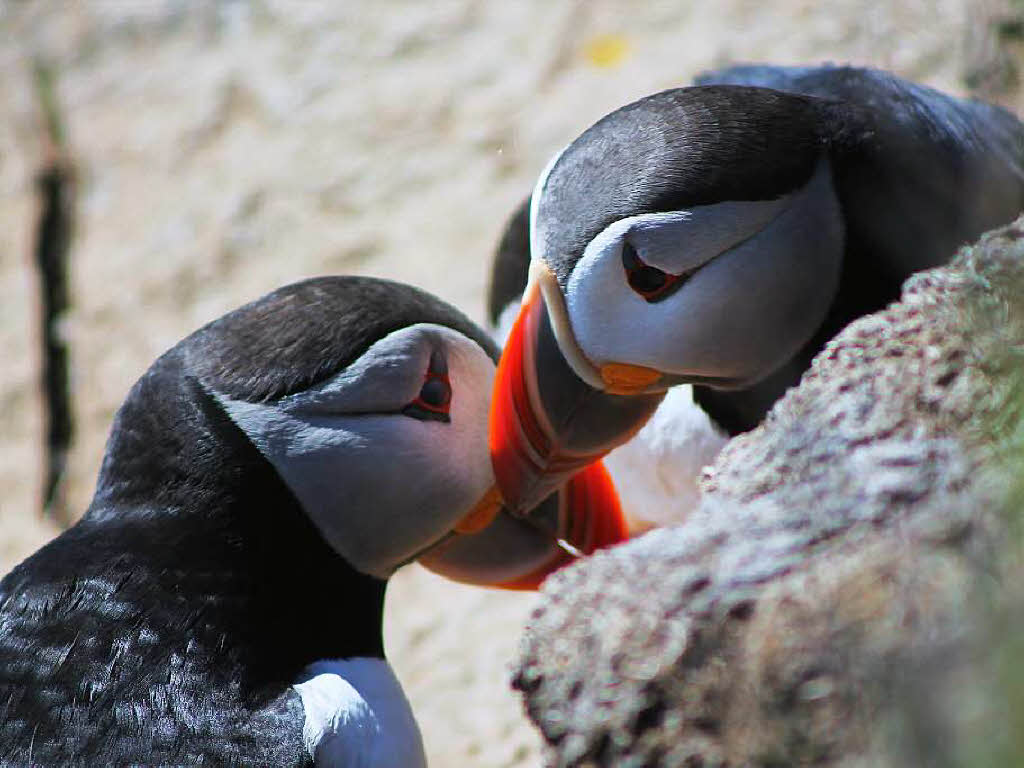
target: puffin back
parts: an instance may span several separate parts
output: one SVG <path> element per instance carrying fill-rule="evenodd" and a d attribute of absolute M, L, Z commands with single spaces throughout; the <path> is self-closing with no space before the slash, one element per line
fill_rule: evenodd
<path fill-rule="evenodd" d="M 878 70 L 843 66 L 781 67 L 746 65 L 706 73 L 697 79 L 698 84 L 752 85 L 815 97 L 823 100 L 824 132 L 830 142 L 834 177 L 847 225 L 849 258 L 867 260 L 886 277 L 899 283 L 913 272 L 947 262 L 958 247 L 977 238 L 982 232 L 1012 219 L 1024 206 L 1024 125 L 1006 109 L 974 100 L 957 98 Z"/>

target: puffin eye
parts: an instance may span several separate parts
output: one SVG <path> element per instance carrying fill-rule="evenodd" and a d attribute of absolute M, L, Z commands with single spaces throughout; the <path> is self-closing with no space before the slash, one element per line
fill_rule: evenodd
<path fill-rule="evenodd" d="M 691 273 L 677 275 L 665 272 L 642 261 L 634 248 L 628 241 L 624 241 L 622 247 L 622 262 L 628 284 L 632 289 L 649 303 L 653 303 L 664 299 L 684 283 Z"/>
<path fill-rule="evenodd" d="M 416 419 L 450 422 L 451 387 L 447 374 L 428 371 L 425 376 L 423 384 L 417 398 L 403 409 L 402 413 Z"/>

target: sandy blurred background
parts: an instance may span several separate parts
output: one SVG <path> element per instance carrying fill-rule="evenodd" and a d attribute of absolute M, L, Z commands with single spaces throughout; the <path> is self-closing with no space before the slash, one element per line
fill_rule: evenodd
<path fill-rule="evenodd" d="M 70 349 L 76 432 L 62 497 L 72 517 L 88 504 L 110 419 L 129 387 L 157 355 L 197 326 L 281 284 L 321 273 L 357 273 L 391 277 L 423 286 L 482 321 L 489 256 L 509 210 L 527 193 L 547 158 L 603 113 L 649 92 L 685 83 L 703 68 L 739 61 L 816 62 L 824 60 L 872 64 L 960 94 L 973 88 L 1014 105 L 1017 99 L 1014 55 L 1022 30 L 1008 2 L 955 0 L 723 0 L 628 3 L 615 0 L 486 2 L 482 0 L 302 2 L 0 1 L 0 574 L 58 531 L 38 514 L 42 473 L 39 289 L 32 256 L 38 205 L 34 181 L 46 154 L 32 61 L 45 62 L 55 74 L 57 102 L 78 176 L 77 221 L 70 262 L 72 305 L 60 325 Z M 388 595 L 386 647 L 418 715 L 433 766 L 533 766 L 541 763 L 538 741 L 507 686 L 507 666 L 533 597 L 461 588 L 413 566 L 395 577 Z"/>

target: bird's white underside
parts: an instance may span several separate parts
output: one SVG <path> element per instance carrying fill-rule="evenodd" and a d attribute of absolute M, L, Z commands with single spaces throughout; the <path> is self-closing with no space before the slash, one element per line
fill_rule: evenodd
<path fill-rule="evenodd" d="M 630 441 L 609 453 L 603 462 L 611 474 L 622 505 L 633 526 L 641 525 L 664 526 L 682 523 L 699 502 L 698 480 L 702 469 L 712 462 L 729 438 L 693 400 L 692 387 L 685 385 L 670 389 L 652 417 Z"/>
<path fill-rule="evenodd" d="M 319 661 L 306 668 L 302 681 L 292 686 L 301 698 L 305 715 L 303 738 L 305 746 L 316 766 L 334 768 L 426 768 L 426 759 L 421 735 L 410 706 L 390 665 L 383 659 L 361 657 L 357 658 Z"/>

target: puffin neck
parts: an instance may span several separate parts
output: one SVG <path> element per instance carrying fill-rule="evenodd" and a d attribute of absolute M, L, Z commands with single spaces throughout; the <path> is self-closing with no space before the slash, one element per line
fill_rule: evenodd
<path fill-rule="evenodd" d="M 178 615 L 167 620 L 180 625 L 184 615 L 203 619 L 193 627 L 197 637 L 178 637 L 179 642 L 201 642 L 205 637 L 239 659 L 243 685 L 253 692 L 292 682 L 305 666 L 320 659 L 359 656 L 384 657 L 381 629 L 386 582 L 356 571 L 326 543 L 278 475 L 195 378 L 183 374 L 180 355 L 171 350 L 136 384 L 115 419 L 94 499 L 81 524 L 80 534 L 102 539 L 106 562 L 98 564 L 108 577 L 118 578 L 111 570 L 147 574 L 137 598 L 149 605 L 163 596 L 178 605 Z M 222 654 L 211 651 L 211 665 Z"/>

